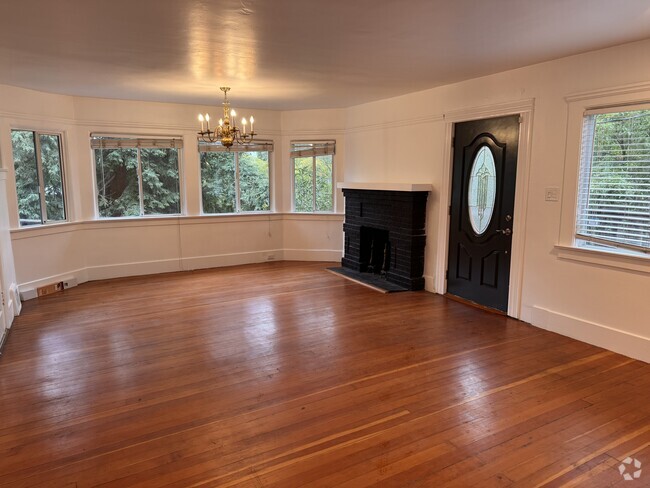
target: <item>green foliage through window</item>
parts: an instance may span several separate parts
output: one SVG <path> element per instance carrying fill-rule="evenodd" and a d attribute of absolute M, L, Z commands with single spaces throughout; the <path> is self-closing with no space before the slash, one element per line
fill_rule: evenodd
<path fill-rule="evenodd" d="M 49 134 L 32 131 L 20 130 L 12 130 L 11 134 L 19 215 L 19 221 L 21 226 L 35 225 L 66 220 L 62 163 L 61 136 L 57 134 Z"/>
<path fill-rule="evenodd" d="M 334 142 L 322 141 L 324 142 L 298 142 L 292 143 L 293 179 L 293 194 L 294 212 L 330 212 L 334 210 L 333 199 L 333 158 Z"/>
<path fill-rule="evenodd" d="M 589 114 L 585 116 L 581 162 L 577 224 L 577 237 L 591 243 L 602 244 L 648 252 L 650 248 L 650 110 L 632 110 L 623 112 Z"/>
<path fill-rule="evenodd" d="M 124 147 L 112 147 L 116 144 L 106 144 L 111 147 L 98 147 L 94 149 L 99 217 L 103 218 L 132 217 L 151 215 L 173 215 L 181 213 L 180 200 L 179 149 L 172 147 L 139 147 L 135 142 L 131 143 L 127 140 Z M 99 141 L 96 145 L 102 145 Z"/>
<path fill-rule="evenodd" d="M 224 151 L 200 151 L 203 213 L 208 214 L 266 211 L 270 209 L 269 151 L 232 152 Z"/>

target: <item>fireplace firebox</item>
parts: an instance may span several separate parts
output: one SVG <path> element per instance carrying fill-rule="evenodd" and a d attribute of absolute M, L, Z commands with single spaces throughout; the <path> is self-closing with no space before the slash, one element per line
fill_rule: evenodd
<path fill-rule="evenodd" d="M 390 266 L 390 247 L 389 234 L 388 230 L 384 230 L 371 227 L 364 227 L 362 226 L 360 230 L 360 271 L 377 274 L 385 276 Z"/>
<path fill-rule="evenodd" d="M 352 188 L 341 185 L 345 199 L 345 220 L 343 228 L 345 234 L 344 249 L 344 256 L 341 263 L 343 268 L 351 270 L 362 275 L 366 273 L 376 282 L 377 275 L 389 282 L 408 290 L 419 290 L 424 288 L 424 255 L 426 239 L 425 225 L 426 215 L 426 203 L 429 191 L 429 185 L 409 185 L 409 191 L 399 189 Z"/>

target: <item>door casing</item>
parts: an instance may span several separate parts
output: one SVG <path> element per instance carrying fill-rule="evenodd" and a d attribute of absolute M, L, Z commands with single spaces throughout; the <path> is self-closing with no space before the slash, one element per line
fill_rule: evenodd
<path fill-rule="evenodd" d="M 452 112 L 443 115 L 446 122 L 445 149 L 443 175 L 440 187 L 440 204 L 438 224 L 438 249 L 436 259 L 436 273 L 434 279 L 434 292 L 442 294 L 446 294 L 446 274 L 448 255 L 449 233 L 449 208 L 451 201 L 452 168 L 453 162 L 453 137 L 454 123 L 510 115 L 520 114 L 520 124 L 514 211 L 513 220 L 513 233 L 511 257 L 510 280 L 507 315 L 516 318 L 521 318 L 521 297 L 524 267 L 524 257 L 526 230 L 526 215 L 528 202 L 532 127 L 532 119 L 534 108 L 534 98 L 518 102 L 501 104 Z"/>

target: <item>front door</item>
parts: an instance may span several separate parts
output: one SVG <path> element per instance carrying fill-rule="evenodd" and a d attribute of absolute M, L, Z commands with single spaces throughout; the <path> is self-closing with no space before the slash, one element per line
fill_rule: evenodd
<path fill-rule="evenodd" d="M 515 187 L 519 132 L 519 115 L 459 123 L 455 125 L 448 261 L 447 293 L 489 308 L 507 312 L 511 256 Z"/>

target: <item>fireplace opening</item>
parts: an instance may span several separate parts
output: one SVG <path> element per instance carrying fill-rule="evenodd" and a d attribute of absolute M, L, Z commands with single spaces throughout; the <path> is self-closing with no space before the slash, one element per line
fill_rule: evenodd
<path fill-rule="evenodd" d="M 360 230 L 360 271 L 363 272 L 377 274 L 384 277 L 389 270 L 391 254 L 391 249 L 388 230 L 362 226 Z"/>

